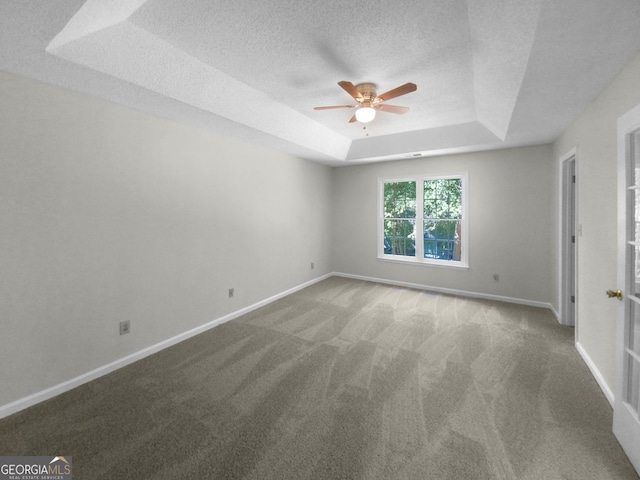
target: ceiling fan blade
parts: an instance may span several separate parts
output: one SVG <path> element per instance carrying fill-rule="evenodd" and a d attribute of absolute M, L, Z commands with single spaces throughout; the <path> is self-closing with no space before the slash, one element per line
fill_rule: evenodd
<path fill-rule="evenodd" d="M 375 100 L 381 101 L 385 101 L 417 90 L 417 86 L 413 83 L 406 83 L 406 84 L 391 90 L 380 95 Z"/>
<path fill-rule="evenodd" d="M 338 109 L 349 108 L 353 108 L 356 106 L 354 105 L 340 105 L 336 106 L 328 106 L 314 107 L 314 110 L 321 110 Z"/>
<path fill-rule="evenodd" d="M 377 110 L 381 110 L 387 112 L 398 114 L 404 114 L 408 112 L 409 108 L 408 107 L 392 105 L 384 104 L 380 105 L 376 107 Z"/>
<path fill-rule="evenodd" d="M 339 87 L 340 86 L 350 95 L 356 100 L 358 101 L 362 99 L 363 97 L 362 95 L 351 82 L 345 81 L 342 81 L 338 82 Z"/>
<path fill-rule="evenodd" d="M 349 123 L 353 123 L 357 121 L 356 115 L 355 114 L 350 118 Z"/>

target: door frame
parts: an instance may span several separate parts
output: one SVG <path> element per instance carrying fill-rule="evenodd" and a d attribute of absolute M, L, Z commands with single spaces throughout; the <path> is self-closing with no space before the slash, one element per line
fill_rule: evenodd
<path fill-rule="evenodd" d="M 575 326 L 575 335 L 577 339 L 578 329 L 577 315 L 578 309 L 578 242 L 579 230 L 577 222 L 578 216 L 578 184 L 573 179 L 577 170 L 577 148 L 574 147 L 560 158 L 560 179 L 561 185 L 560 192 L 560 250 L 561 254 L 560 263 L 560 323 L 564 325 Z M 572 245 L 571 236 L 575 236 L 575 241 Z M 571 296 L 575 297 L 572 303 Z"/>

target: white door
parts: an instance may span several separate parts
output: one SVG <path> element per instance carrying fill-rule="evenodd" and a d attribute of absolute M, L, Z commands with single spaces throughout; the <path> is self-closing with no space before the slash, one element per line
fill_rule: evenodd
<path fill-rule="evenodd" d="M 639 399 L 640 395 L 640 104 L 618 120 L 618 238 L 618 282 L 623 291 L 607 291 L 608 296 L 616 296 L 622 300 L 618 320 L 618 351 L 617 355 L 618 385 L 615 394 L 613 431 L 636 469 L 640 473 L 640 421 L 638 416 L 640 409 Z"/>

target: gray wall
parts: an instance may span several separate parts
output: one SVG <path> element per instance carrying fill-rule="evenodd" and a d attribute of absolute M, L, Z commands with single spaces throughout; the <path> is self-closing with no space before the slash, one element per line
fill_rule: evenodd
<path fill-rule="evenodd" d="M 546 303 L 559 309 L 559 157 L 577 146 L 579 222 L 584 232 L 578 239 L 578 342 L 601 385 L 614 391 L 617 354 L 615 348 L 617 303 L 604 298 L 605 289 L 618 288 L 615 268 L 616 174 L 616 118 L 640 102 L 640 55 L 622 73 L 552 146 L 529 147 L 332 169 L 156 118 L 89 97 L 0 72 L 0 266 L 0 365 L 0 406 L 33 394 L 333 271 L 363 276 Z M 376 257 L 378 179 L 405 175 L 458 173 L 469 172 L 471 263 L 468 271 L 380 262 Z M 124 319 L 132 320 L 132 333 L 119 337 L 117 324 Z M 236 288 L 235 299 L 226 298 L 228 287 Z M 492 273 L 500 273 L 500 283 L 492 282 Z"/>
<path fill-rule="evenodd" d="M 0 406 L 70 379 L 332 271 L 331 260 L 331 168 L 226 139 L 65 90 L 0 72 L 0 266 L 0 366 Z M 132 333 L 120 337 L 117 324 L 126 318 L 132 321 Z M 228 299 L 228 287 L 235 287 L 235 298 Z"/>
<path fill-rule="evenodd" d="M 552 184 L 552 157 L 550 146 L 538 146 L 521 148 L 346 167 L 336 169 L 334 176 L 334 205 L 336 222 L 333 249 L 336 270 L 349 274 L 530 301 L 547 303 L 551 301 L 550 275 L 552 270 L 549 252 L 554 240 L 552 225 L 550 221 Z M 454 174 L 468 171 L 469 191 L 470 249 L 468 270 L 457 270 L 430 266 L 398 264 L 377 260 L 378 179 L 427 174 Z M 495 272 L 501 276 L 497 284 L 491 277 Z"/>
<path fill-rule="evenodd" d="M 558 159 L 573 148 L 577 148 L 576 171 L 577 183 L 578 223 L 582 225 L 582 235 L 578 237 L 578 304 L 577 341 L 587 355 L 588 360 L 609 389 L 615 393 L 618 354 L 615 349 L 617 328 L 617 313 L 622 303 L 605 298 L 605 290 L 625 287 L 618 284 L 616 275 L 617 247 L 617 119 L 640 102 L 640 55 L 638 55 L 563 134 L 553 145 L 554 157 Z M 557 160 L 554 183 L 559 184 L 560 166 Z"/>

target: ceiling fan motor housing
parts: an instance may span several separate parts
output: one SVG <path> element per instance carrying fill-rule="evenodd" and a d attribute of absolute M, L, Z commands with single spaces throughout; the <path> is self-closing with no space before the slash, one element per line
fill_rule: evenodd
<path fill-rule="evenodd" d="M 372 104 L 376 97 L 376 85 L 371 83 L 364 83 L 356 85 L 357 91 L 364 97 L 360 101 L 361 104 Z"/>

